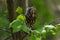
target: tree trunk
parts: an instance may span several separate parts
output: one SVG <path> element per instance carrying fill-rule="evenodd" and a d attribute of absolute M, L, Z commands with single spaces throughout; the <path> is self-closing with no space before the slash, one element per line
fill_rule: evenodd
<path fill-rule="evenodd" d="M 21 6 L 23 10 L 23 14 L 24 14 L 26 10 L 26 6 L 25 1 L 27 0 L 7 0 L 7 5 L 9 16 L 9 21 L 11 22 L 15 19 L 17 15 L 15 11 L 16 7 L 20 6 L 20 8 Z M 12 33 L 13 40 L 23 40 L 23 38 L 25 35 L 23 34 L 26 34 L 22 31 L 18 31 L 20 32 Z M 12 31 L 12 30 L 11 29 L 11 31 Z"/>
<path fill-rule="evenodd" d="M 14 20 L 15 19 L 15 15 L 14 6 L 13 0 L 7 0 L 7 6 L 9 15 L 7 16 L 9 16 L 9 20 L 10 22 Z"/>

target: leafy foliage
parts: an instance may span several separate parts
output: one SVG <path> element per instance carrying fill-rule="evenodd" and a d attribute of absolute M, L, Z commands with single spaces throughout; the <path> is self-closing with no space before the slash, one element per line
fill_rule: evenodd
<path fill-rule="evenodd" d="M 0 40 L 2 40 L 6 38 L 6 37 L 10 35 L 9 33 L 4 30 L 6 29 L 7 30 L 9 25 L 8 14 L 8 12 L 5 4 L 1 2 L 3 1 L 1 0 L 0 1 Z"/>
<path fill-rule="evenodd" d="M 31 33 L 30 40 L 36 40 L 36 36 L 32 34 Z"/>
<path fill-rule="evenodd" d="M 23 14 L 19 14 L 21 15 L 17 16 L 16 20 L 19 20 L 26 21 L 26 19 L 24 15 Z"/>
<path fill-rule="evenodd" d="M 18 15 L 16 19 L 12 22 L 11 22 L 9 26 L 13 28 L 13 32 L 17 32 L 21 30 L 23 30 L 25 32 L 29 33 L 30 30 L 29 29 L 25 23 L 26 19 L 24 15 L 23 16 L 22 12 L 22 8 L 18 7 L 17 10 L 18 13 L 20 13 L 22 14 Z"/>
<path fill-rule="evenodd" d="M 22 8 L 20 7 L 19 6 L 16 10 L 17 13 L 21 14 L 22 12 Z"/>
<path fill-rule="evenodd" d="M 21 28 L 22 22 L 18 20 L 14 20 L 10 25 L 10 27 L 14 28 L 13 29 L 13 32 L 16 32 L 21 30 Z"/>

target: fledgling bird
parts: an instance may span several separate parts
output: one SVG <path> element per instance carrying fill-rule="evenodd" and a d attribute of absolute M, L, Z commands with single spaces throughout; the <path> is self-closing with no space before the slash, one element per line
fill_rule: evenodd
<path fill-rule="evenodd" d="M 30 7 L 28 8 L 27 9 L 25 14 L 26 20 L 26 24 L 30 27 L 32 27 L 35 21 L 36 17 L 36 12 L 35 14 L 36 8 L 34 7 Z"/>

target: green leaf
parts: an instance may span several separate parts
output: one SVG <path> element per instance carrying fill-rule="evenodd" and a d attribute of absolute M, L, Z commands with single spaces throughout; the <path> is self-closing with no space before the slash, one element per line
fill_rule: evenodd
<path fill-rule="evenodd" d="M 18 26 L 13 28 L 13 32 L 16 32 L 20 31 L 22 26 L 20 25 Z"/>
<path fill-rule="evenodd" d="M 18 16 L 17 19 L 18 20 L 26 21 L 26 17 L 22 14 Z"/>
<path fill-rule="evenodd" d="M 29 27 L 28 27 L 24 24 L 25 25 L 21 25 L 23 26 L 22 29 L 24 32 L 29 33 L 30 31 Z"/>
<path fill-rule="evenodd" d="M 16 10 L 17 13 L 22 14 L 22 8 L 20 7 L 19 6 Z"/>
<path fill-rule="evenodd" d="M 32 34 L 31 33 L 30 40 L 36 40 L 36 36 Z"/>
<path fill-rule="evenodd" d="M 36 40 L 41 40 L 41 38 L 39 37 L 37 37 Z"/>
<path fill-rule="evenodd" d="M 52 32 L 52 35 L 56 35 L 56 32 Z"/>
<path fill-rule="evenodd" d="M 21 20 L 14 20 L 11 24 L 10 22 L 10 27 L 14 28 L 13 29 L 13 32 L 17 32 L 21 30 L 22 30 L 27 33 L 31 32 L 30 31 L 29 27 L 27 27 L 27 25 Z"/>
<path fill-rule="evenodd" d="M 23 22 L 19 20 L 15 20 L 11 23 L 10 24 L 9 26 L 13 28 L 13 32 L 17 32 L 20 31 L 22 26 Z"/>

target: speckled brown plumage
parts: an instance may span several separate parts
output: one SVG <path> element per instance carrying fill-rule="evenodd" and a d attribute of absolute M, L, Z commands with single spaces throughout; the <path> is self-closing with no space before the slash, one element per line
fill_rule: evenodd
<path fill-rule="evenodd" d="M 36 18 L 35 13 L 36 8 L 32 7 L 31 7 L 27 8 L 25 15 L 26 17 L 26 24 L 30 27 L 32 27 L 34 23 Z"/>

